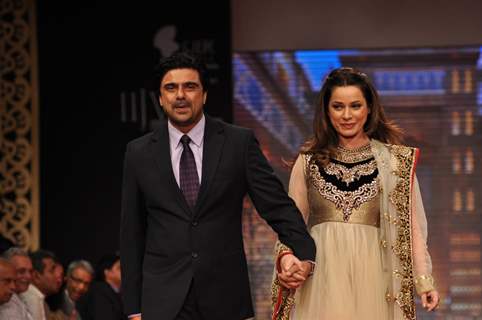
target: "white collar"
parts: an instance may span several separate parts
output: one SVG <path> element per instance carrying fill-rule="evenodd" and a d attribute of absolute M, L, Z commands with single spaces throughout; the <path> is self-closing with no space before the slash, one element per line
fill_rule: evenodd
<path fill-rule="evenodd" d="M 197 146 L 197 147 L 201 147 L 203 142 L 204 133 L 205 127 L 205 121 L 206 123 L 204 113 L 201 118 L 197 124 L 187 133 L 193 144 Z M 168 128 L 170 144 L 172 149 L 175 149 L 180 146 L 180 139 L 185 134 L 171 124 L 168 120 Z"/>
<path fill-rule="evenodd" d="M 45 295 L 32 283 L 31 283 L 27 291 L 31 292 L 31 293 L 40 298 L 44 299 L 45 297 Z"/>

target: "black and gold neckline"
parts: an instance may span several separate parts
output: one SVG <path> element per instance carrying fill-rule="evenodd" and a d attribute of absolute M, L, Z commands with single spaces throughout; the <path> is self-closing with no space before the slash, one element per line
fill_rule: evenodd
<path fill-rule="evenodd" d="M 377 164 L 371 149 L 370 144 L 354 149 L 348 149 L 338 146 L 336 155 L 332 158 L 330 158 L 330 162 L 324 167 L 312 160 L 311 156 L 307 157 L 311 183 L 315 186 L 321 196 L 335 204 L 337 209 L 343 211 L 343 221 L 348 222 L 352 211 L 357 209 L 363 204 L 376 198 L 379 193 L 380 187 Z"/>

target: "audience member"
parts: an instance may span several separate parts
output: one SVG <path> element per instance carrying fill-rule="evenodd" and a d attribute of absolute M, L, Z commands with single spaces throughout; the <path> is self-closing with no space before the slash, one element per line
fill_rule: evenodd
<path fill-rule="evenodd" d="M 66 282 L 65 288 L 62 291 L 61 309 L 64 314 L 73 318 L 74 319 L 81 319 L 76 307 L 76 304 L 80 297 L 86 294 L 89 288 L 94 275 L 94 269 L 88 261 L 82 260 L 78 260 L 70 263 L 67 269 Z"/>
<path fill-rule="evenodd" d="M 3 258 L 0 258 L 0 307 L 2 307 L 9 302 L 11 298 L 15 291 L 16 270 L 12 263 L 7 260 Z"/>
<path fill-rule="evenodd" d="M 33 267 L 33 273 L 32 282 L 28 288 L 28 290 L 20 295 L 21 299 L 25 302 L 34 320 L 49 320 L 53 318 L 50 314 L 50 309 L 46 303 L 44 298 L 56 293 L 60 290 L 61 283 L 58 279 L 58 275 L 56 275 L 56 269 L 59 269 L 56 256 L 51 252 L 44 250 L 38 250 L 30 255 Z"/>
<path fill-rule="evenodd" d="M 0 319 L 17 320 L 33 320 L 33 319 L 25 303 L 20 299 L 19 295 L 27 290 L 32 280 L 33 267 L 30 258 L 25 250 L 17 247 L 12 247 L 3 254 L 3 257 L 9 261 L 13 265 L 16 270 L 15 291 L 9 302 L 3 305 L 0 309 Z"/>
<path fill-rule="evenodd" d="M 78 300 L 77 307 L 82 320 L 123 320 L 128 318 L 124 313 L 120 295 L 121 280 L 120 259 L 118 255 L 111 254 L 105 256 L 100 260 L 96 269 L 96 281 L 92 283 L 90 290 Z"/>

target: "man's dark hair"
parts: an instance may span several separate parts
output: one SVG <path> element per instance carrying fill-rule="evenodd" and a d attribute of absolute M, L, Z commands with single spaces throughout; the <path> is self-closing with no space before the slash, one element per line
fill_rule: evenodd
<path fill-rule="evenodd" d="M 193 69 L 197 71 L 203 88 L 204 92 L 208 91 L 209 79 L 206 66 L 201 56 L 192 52 L 186 51 L 178 51 L 170 56 L 162 59 L 156 67 L 154 71 L 154 81 L 153 86 L 155 86 L 155 90 L 160 94 L 160 84 L 165 74 L 174 69 Z"/>
<path fill-rule="evenodd" d="M 101 257 L 101 258 L 98 262 L 96 268 L 96 279 L 99 281 L 105 281 L 105 276 L 104 271 L 107 269 L 111 269 L 116 262 L 120 260 L 120 256 L 116 253 L 114 254 L 107 254 Z"/>
<path fill-rule="evenodd" d="M 56 263 L 60 262 L 59 261 L 57 257 L 56 257 L 54 253 L 46 250 L 39 250 L 30 254 L 30 256 L 32 263 L 33 269 L 37 271 L 42 274 L 43 274 L 45 266 L 43 259 L 51 259 Z"/>

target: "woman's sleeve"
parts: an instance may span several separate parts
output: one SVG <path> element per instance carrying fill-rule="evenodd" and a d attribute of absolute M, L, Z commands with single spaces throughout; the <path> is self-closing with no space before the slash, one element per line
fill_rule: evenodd
<path fill-rule="evenodd" d="M 285 253 L 292 252 L 291 249 L 279 241 L 277 241 L 275 247 L 275 268 L 273 273 L 273 277 L 271 289 L 272 302 L 273 310 L 272 319 L 276 320 L 289 319 L 290 315 L 295 303 L 294 294 L 296 290 L 292 290 L 282 287 L 277 276 L 280 259 Z M 309 213 L 309 207 L 307 197 L 307 191 L 305 179 L 305 157 L 300 154 L 296 160 L 291 173 L 289 184 L 289 195 L 294 201 L 296 205 L 302 214 L 305 222 L 307 221 Z"/>
<path fill-rule="evenodd" d="M 427 246 L 427 222 L 417 178 L 415 177 L 413 186 L 412 221 L 412 238 L 414 270 L 414 281 L 417 293 L 420 295 L 425 292 L 427 292 L 435 289 L 434 284 L 434 280 L 432 276 L 432 265 Z"/>
<path fill-rule="evenodd" d="M 289 195 L 295 202 L 298 208 L 301 212 L 306 223 L 308 221 L 309 213 L 309 209 L 307 189 L 306 183 L 305 172 L 305 155 L 300 154 L 297 158 L 292 170 L 289 183 Z"/>

